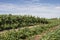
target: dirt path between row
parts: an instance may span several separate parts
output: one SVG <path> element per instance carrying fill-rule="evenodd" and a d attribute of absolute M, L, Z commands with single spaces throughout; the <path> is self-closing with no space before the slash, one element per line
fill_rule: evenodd
<path fill-rule="evenodd" d="M 36 35 L 32 38 L 30 39 L 33 40 L 39 40 L 45 35 L 49 32 L 53 32 L 60 27 L 60 25 L 59 25 L 57 26 L 56 26 L 52 28 L 48 29 L 50 30 L 43 31 L 40 35 Z"/>
<path fill-rule="evenodd" d="M 37 25 L 31 26 L 21 27 L 23 28 L 12 29 L 8 30 L 0 31 L 0 35 L 1 33 L 5 33 L 5 32 L 14 30 L 18 31 L 19 29 L 30 28 L 34 28 L 35 27 L 44 25 L 44 26 L 48 24 L 39 24 Z"/>

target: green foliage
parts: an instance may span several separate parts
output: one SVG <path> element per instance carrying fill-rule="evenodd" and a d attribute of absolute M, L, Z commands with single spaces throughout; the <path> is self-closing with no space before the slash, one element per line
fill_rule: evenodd
<path fill-rule="evenodd" d="M 40 39 L 41 40 L 60 40 L 60 27 L 53 32 L 49 32 Z"/>
<path fill-rule="evenodd" d="M 30 37 L 42 33 L 43 31 L 48 30 L 49 28 L 56 26 L 60 24 L 58 23 L 59 21 L 57 21 L 55 20 L 55 22 L 53 20 L 52 23 L 45 25 L 34 27 L 33 28 L 24 28 L 24 29 L 20 29 L 17 31 L 15 30 L 8 31 L 6 33 L 3 34 L 0 34 L 0 38 L 1 40 L 23 40 Z M 57 22 L 57 23 L 56 23 Z"/>
<path fill-rule="evenodd" d="M 4 30 L 8 29 L 6 30 L 13 29 L 4 33 L 0 34 L 0 40 L 23 40 L 30 37 L 41 33 L 46 30 L 47 30 L 52 27 L 56 26 L 60 24 L 60 20 L 54 19 L 55 20 L 51 19 L 48 19 L 36 17 L 24 15 L 24 16 L 19 15 L 21 16 L 13 15 L 9 14 L 11 15 L 0 15 L 0 30 Z M 27 28 L 19 29 L 18 31 L 14 30 L 16 28 L 17 28 L 21 27 L 19 28 L 27 26 L 35 25 L 36 24 L 47 24 L 45 25 L 39 26 L 31 28 Z M 59 33 L 58 32 L 58 34 L 59 34 Z"/>
<path fill-rule="evenodd" d="M 47 19 L 43 19 L 38 17 L 31 16 L 23 15 L 25 16 L 18 15 L 20 16 L 16 15 L 12 15 L 10 14 L 8 15 L 0 15 L 0 30 L 4 30 L 16 28 L 20 27 L 31 26 L 37 24 L 41 24 L 39 23 L 44 24 L 48 24 L 48 23 Z"/>

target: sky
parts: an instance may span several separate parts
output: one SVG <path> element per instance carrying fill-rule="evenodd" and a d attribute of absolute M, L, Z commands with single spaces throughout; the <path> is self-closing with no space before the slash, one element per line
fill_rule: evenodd
<path fill-rule="evenodd" d="M 60 16 L 60 0 L 0 0 L 0 14 L 7 14 L 20 15 L 31 15 L 45 18 L 57 18 L 55 17 L 59 18 Z"/>

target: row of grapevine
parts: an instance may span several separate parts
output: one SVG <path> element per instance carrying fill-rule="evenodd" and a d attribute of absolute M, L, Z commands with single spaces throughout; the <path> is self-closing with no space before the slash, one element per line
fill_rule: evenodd
<path fill-rule="evenodd" d="M 60 27 L 53 32 L 49 32 L 40 39 L 41 40 L 60 40 Z"/>
<path fill-rule="evenodd" d="M 12 30 L 14 31 L 7 31 L 6 33 L 0 34 L 0 40 L 22 40 L 27 38 L 41 33 L 46 30 L 47 30 L 52 27 L 59 25 L 60 23 L 59 21 L 55 21 L 51 23 L 46 25 L 47 26 L 39 26 L 29 29 L 31 28 L 19 29 L 18 31 Z"/>
<path fill-rule="evenodd" d="M 48 24 L 48 23 L 47 19 L 37 17 L 24 15 L 25 16 L 18 15 L 14 15 L 8 14 L 10 15 L 0 15 L 0 30 L 3 30 L 15 28 L 28 26 L 32 26 L 33 25 L 42 23 L 43 24 Z"/>

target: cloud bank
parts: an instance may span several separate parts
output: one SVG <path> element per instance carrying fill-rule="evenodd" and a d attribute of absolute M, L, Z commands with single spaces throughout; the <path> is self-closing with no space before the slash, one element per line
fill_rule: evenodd
<path fill-rule="evenodd" d="M 54 18 L 54 17 L 60 17 L 60 5 L 56 5 L 54 4 L 53 6 L 52 4 L 49 4 L 49 2 L 47 0 L 45 4 L 44 0 L 42 1 L 41 0 L 18 0 L 23 3 L 20 3 L 17 1 L 19 4 L 14 4 L 15 2 L 11 0 L 11 1 L 7 1 L 7 2 L 5 2 L 3 1 L 3 2 L 2 1 L 0 2 L 0 14 L 14 14 L 14 15 L 33 15 L 34 16 L 44 17 L 44 18 Z M 11 2 L 14 2 L 14 3 L 11 3 Z M 47 2 L 48 2 L 48 5 Z M 8 3 L 8 2 L 10 2 Z M 41 3 L 41 2 L 43 2 Z M 16 0 L 15 0 L 16 1 Z M 41 2 L 40 2 L 41 1 Z M 50 1 L 51 2 L 51 1 Z M 4 3 L 3 2 L 4 2 Z M 25 3 L 25 4 L 24 4 Z"/>

